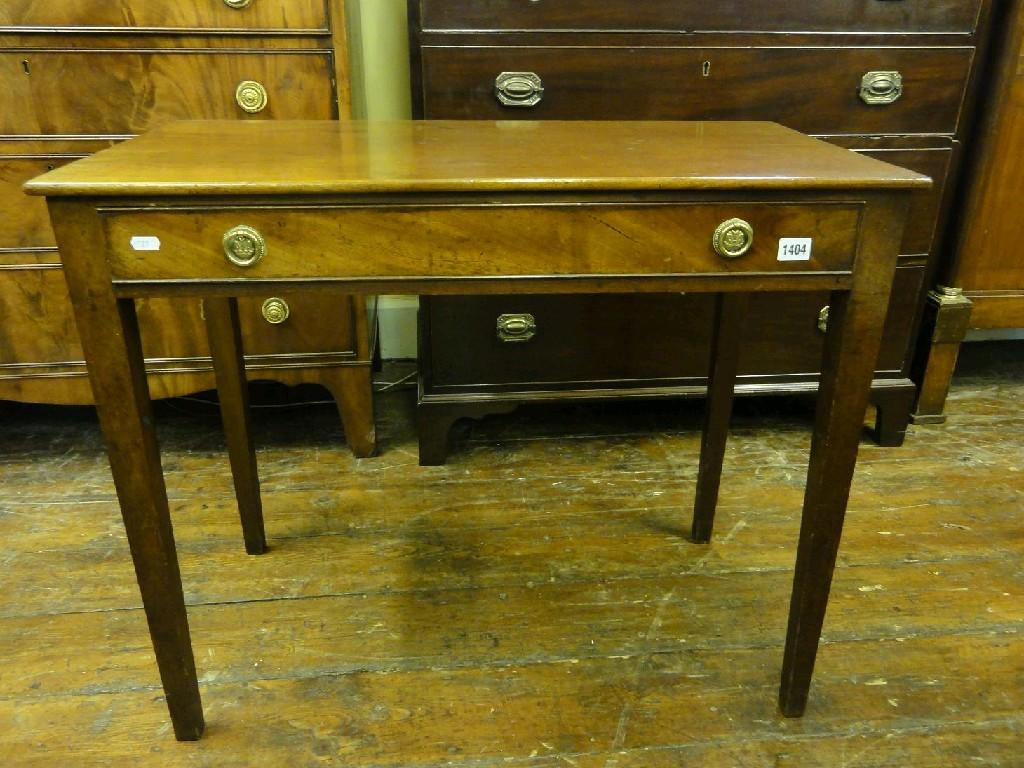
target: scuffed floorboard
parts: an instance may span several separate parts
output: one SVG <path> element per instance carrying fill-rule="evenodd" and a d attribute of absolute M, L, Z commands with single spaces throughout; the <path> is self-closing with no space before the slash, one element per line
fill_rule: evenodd
<path fill-rule="evenodd" d="M 270 552 L 257 558 L 244 555 L 216 408 L 191 399 L 159 404 L 159 431 L 208 725 L 201 743 L 178 744 L 171 734 L 100 438 L 91 410 L 0 404 L 4 438 L 0 447 L 0 765 L 7 766 L 451 766 L 459 768 L 875 767 L 1024 766 L 1024 343 L 968 344 L 942 426 L 912 427 L 904 448 L 884 449 L 864 440 L 810 703 L 803 720 L 781 719 L 775 705 L 811 418 L 808 399 L 740 400 L 727 454 L 715 539 L 708 547 L 687 541 L 701 419 L 700 402 L 530 408 L 459 427 L 447 466 L 420 468 L 417 462 L 410 389 L 378 396 L 379 458 L 353 460 L 330 405 L 277 403 L 254 414 Z"/>

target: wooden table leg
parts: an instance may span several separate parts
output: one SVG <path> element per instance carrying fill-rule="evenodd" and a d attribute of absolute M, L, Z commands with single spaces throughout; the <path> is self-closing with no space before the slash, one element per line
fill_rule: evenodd
<path fill-rule="evenodd" d="M 716 295 L 709 369 L 708 391 L 702 437 L 692 528 L 692 540 L 702 544 L 710 541 L 712 532 L 734 395 L 743 326 L 749 303 L 749 293 L 725 293 Z"/>
<path fill-rule="evenodd" d="M 868 205 L 861 227 L 862 241 L 856 258 L 877 261 L 878 267 L 861 269 L 851 292 L 834 292 L 831 296 L 829 326 L 826 338 L 798 547 L 779 697 L 781 711 L 785 716 L 800 717 L 805 709 L 841 535 L 875 365 L 877 360 L 902 229 L 903 205 Z"/>
<path fill-rule="evenodd" d="M 50 210 L 61 253 L 99 417 L 166 699 L 176 737 L 180 740 L 198 740 L 204 729 L 204 721 L 167 498 L 155 433 L 134 302 L 115 298 L 104 258 L 105 243 L 99 217 L 88 203 L 51 201 Z"/>
<path fill-rule="evenodd" d="M 248 387 L 245 371 L 237 299 L 217 297 L 204 299 L 204 314 L 216 381 L 218 396 L 246 550 L 250 554 L 260 554 L 266 551 L 266 540 L 255 451 L 251 432 Z"/>

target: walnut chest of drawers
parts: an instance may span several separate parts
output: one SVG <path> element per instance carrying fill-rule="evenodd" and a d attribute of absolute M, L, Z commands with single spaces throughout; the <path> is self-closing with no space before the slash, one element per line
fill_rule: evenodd
<path fill-rule="evenodd" d="M 431 119 L 767 119 L 931 176 L 936 187 L 916 198 L 908 224 L 872 393 L 878 412 L 876 435 L 882 444 L 901 444 L 915 393 L 908 366 L 934 254 L 941 248 L 945 214 L 965 132 L 979 47 L 984 44 L 990 11 L 987 0 L 803 0 L 788 3 L 592 0 L 409 0 L 414 115 Z M 507 410 L 520 402 L 574 399 L 702 395 L 706 382 L 711 304 L 703 296 L 519 296 L 513 297 L 430 297 L 420 303 L 420 462 L 444 462 L 448 429 L 457 418 Z M 756 296 L 748 322 L 738 392 L 805 392 L 817 386 L 819 356 L 828 317 L 827 295 Z"/>
<path fill-rule="evenodd" d="M 28 179 L 169 120 L 189 118 L 266 119 L 336 119 L 349 117 L 348 69 L 343 0 L 185 0 L 171 3 L 148 0 L 11 0 L 0 5 L 0 325 L 0 399 L 57 403 L 90 403 L 92 397 L 64 283 L 60 258 L 43 201 L 23 195 L 20 185 Z M 370 405 L 370 322 L 363 299 L 304 295 L 253 297 L 241 302 L 249 377 L 293 383 L 312 382 L 326 386 L 338 400 L 350 445 L 358 455 L 372 452 L 374 439 Z M 151 393 L 159 398 L 212 388 L 214 381 L 198 300 L 154 300 L 141 303 L 140 315 Z"/>

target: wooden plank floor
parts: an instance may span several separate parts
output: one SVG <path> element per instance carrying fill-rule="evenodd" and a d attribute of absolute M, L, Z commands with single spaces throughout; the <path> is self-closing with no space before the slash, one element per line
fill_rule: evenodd
<path fill-rule="evenodd" d="M 701 410 L 700 403 L 530 409 L 462 429 L 447 467 L 418 468 L 408 389 L 379 396 L 380 457 L 357 462 L 343 445 L 332 407 L 260 408 L 256 417 L 270 553 L 245 556 L 216 411 L 192 400 L 160 405 L 159 427 L 208 724 L 203 742 L 179 745 L 171 734 L 102 446 L 91 411 L 1 404 L 0 485 L 0 764 L 7 766 L 432 766 L 540 768 L 665 768 L 669 766 L 1023 766 L 1024 757 L 1024 343 L 968 345 L 943 427 L 913 427 L 905 447 L 886 450 L 864 442 L 808 713 L 802 720 L 782 719 L 775 704 L 810 425 L 807 400 L 741 400 L 728 453 L 715 540 L 707 547 L 687 541 Z"/>

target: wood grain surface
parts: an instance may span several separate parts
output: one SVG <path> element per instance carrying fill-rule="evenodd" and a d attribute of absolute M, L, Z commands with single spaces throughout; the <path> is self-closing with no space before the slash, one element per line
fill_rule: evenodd
<path fill-rule="evenodd" d="M 926 176 L 843 150 L 770 122 L 580 121 L 474 121 L 468 120 L 351 122 L 282 120 L 237 122 L 195 120 L 165 124 L 140 137 L 41 176 L 25 185 L 28 193 L 54 196 L 344 193 L 533 190 L 681 190 L 930 188 Z M 260 157 L 258 165 L 239 162 L 245 157 Z"/>
<path fill-rule="evenodd" d="M 741 200 L 710 204 L 609 202 L 607 198 L 579 203 L 556 200 L 531 204 L 493 197 L 453 205 L 431 199 L 388 201 L 384 211 L 369 205 L 289 205 L 209 210 L 147 210 L 111 213 L 102 217 L 109 244 L 108 260 L 114 280 L 246 279 L 339 277 L 368 278 L 403 276 L 446 277 L 610 275 L 692 273 L 851 273 L 864 207 L 855 202 L 796 205 L 751 203 Z M 254 265 L 240 268 L 224 258 L 223 234 L 239 223 L 256 228 L 265 238 L 267 255 Z M 741 217 L 755 229 L 751 249 L 738 259 L 723 258 L 712 249 L 712 238 L 717 226 L 731 218 Z M 781 261 L 777 259 L 780 237 L 813 237 L 813 251 L 804 261 Z M 135 236 L 158 237 L 160 249 L 140 252 L 131 244 Z"/>
<path fill-rule="evenodd" d="M 688 543 L 683 509 L 694 492 L 702 408 L 696 403 L 529 409 L 458 432 L 459 450 L 446 467 L 417 467 L 411 389 L 380 394 L 381 458 L 357 462 L 340 443 L 329 406 L 258 410 L 254 417 L 271 551 L 260 559 L 244 555 L 216 407 L 179 401 L 157 406 L 157 421 L 209 728 L 199 744 L 176 744 L 161 706 L 158 680 L 101 439 L 92 413 L 2 404 L 6 438 L 0 448 L 0 533 L 5 541 L 5 586 L 0 598 L 0 751 L 8 765 L 21 766 L 453 766 L 457 768 L 669 768 L 681 765 L 764 768 L 1017 766 L 1024 723 L 1024 669 L 1020 436 L 1024 347 L 1007 343 L 969 346 L 951 396 L 955 424 L 913 428 L 899 451 L 864 444 L 836 573 L 811 707 L 802 722 L 782 721 L 773 706 L 810 430 L 809 405 L 777 398 L 740 401 L 728 450 L 716 539 L 709 547 Z"/>
<path fill-rule="evenodd" d="M 190 2 L 158 3 L 151 0 L 121 0 L 115 3 L 108 0 L 6 0 L 0 8 L 0 28 L 21 32 L 72 27 L 77 33 L 111 30 L 139 31 L 210 32 L 216 31 L 251 32 L 286 30 L 293 32 L 328 31 L 325 0 L 258 0 L 243 8 L 235 9 L 222 2 Z"/>
<path fill-rule="evenodd" d="M 0 131 L 7 134 L 82 134 L 124 136 L 142 132 L 163 121 L 189 119 L 261 120 L 274 119 L 332 119 L 339 115 L 331 79 L 335 70 L 328 50 L 301 51 L 221 52 L 179 50 L 112 51 L 107 50 L 0 52 L 0 87 L 5 93 L 6 108 L 0 115 Z M 249 115 L 238 106 L 235 96 L 237 86 L 246 79 L 260 82 L 267 91 L 267 105 L 260 113 Z M 27 65 L 32 75 L 24 74 Z"/>
<path fill-rule="evenodd" d="M 1016 327 L 1024 326 L 1024 263 L 1019 256 L 1024 238 L 1024 140 L 1024 4 L 1018 1 L 1008 5 L 1006 38 L 993 74 L 994 82 L 982 120 L 971 177 L 965 193 L 963 217 L 949 284 L 964 289 L 976 305 L 970 320 L 973 328 Z"/>
<path fill-rule="evenodd" d="M 816 134 L 956 133 L 974 51 L 971 47 L 924 48 L 782 47 L 773 43 L 759 48 L 706 42 L 689 47 L 676 44 L 642 47 L 630 44 L 589 46 L 582 44 L 559 46 L 556 41 L 533 45 L 499 44 L 506 41 L 494 40 L 482 45 L 425 45 L 422 50 L 425 118 L 560 120 L 587 118 L 693 120 L 774 120 L 801 132 Z M 506 108 L 495 96 L 495 78 L 504 71 L 537 73 L 545 88 L 541 102 L 532 108 Z M 904 96 L 888 105 L 867 105 L 857 96 L 865 72 L 897 70 L 903 75 Z"/>

